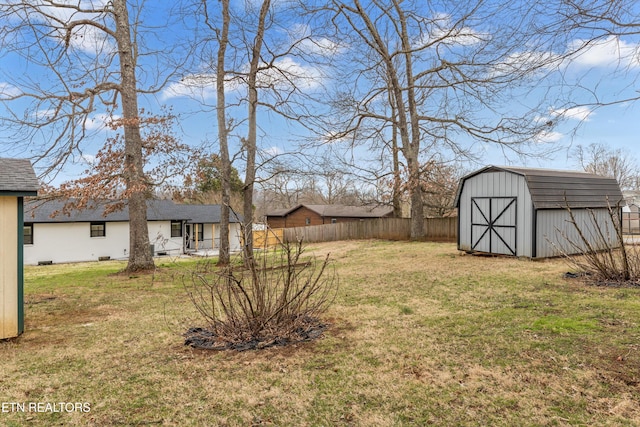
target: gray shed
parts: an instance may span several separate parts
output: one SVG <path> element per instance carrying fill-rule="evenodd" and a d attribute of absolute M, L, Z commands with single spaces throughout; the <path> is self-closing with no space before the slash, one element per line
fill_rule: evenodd
<path fill-rule="evenodd" d="M 576 253 L 582 250 L 571 246 L 568 241 L 579 242 L 579 236 L 574 226 L 570 224 L 569 207 L 584 234 L 596 249 L 604 249 L 604 245 L 617 246 L 618 241 L 608 208 L 622 203 L 622 194 L 616 179 L 582 172 L 514 167 L 487 166 L 464 177 L 460 180 L 455 202 L 458 212 L 458 249 L 463 251 L 540 258 L 557 256 L 563 253 Z M 604 232 L 598 233 L 597 228 Z"/>

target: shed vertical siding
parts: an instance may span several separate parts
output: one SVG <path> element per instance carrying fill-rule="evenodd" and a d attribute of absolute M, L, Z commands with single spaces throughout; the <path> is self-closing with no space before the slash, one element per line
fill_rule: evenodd
<path fill-rule="evenodd" d="M 504 171 L 480 173 L 465 180 L 460 196 L 459 205 L 459 236 L 458 245 L 460 250 L 472 251 L 472 238 L 471 215 L 472 197 L 487 197 L 491 198 L 506 197 L 515 197 L 517 205 L 516 227 L 516 256 L 532 257 L 532 245 L 533 239 L 531 226 L 533 218 L 533 206 L 528 188 L 524 177 L 516 174 Z M 501 248 L 506 252 L 507 248 Z"/>
<path fill-rule="evenodd" d="M 18 235 L 18 201 L 16 197 L 12 197 L 0 196 L 0 339 L 14 337 L 19 335 L 19 329 L 18 320 L 19 316 L 18 297 L 18 253 L 17 249 Z"/>
<path fill-rule="evenodd" d="M 571 223 L 570 215 L 566 209 L 556 209 L 552 210 L 538 210 L 537 227 L 536 258 L 560 256 L 564 253 L 569 254 L 579 253 L 587 250 L 576 229 Z M 572 212 L 581 231 L 592 247 L 597 250 L 602 250 L 608 247 L 615 247 L 619 245 L 614 225 L 607 209 L 572 209 Z M 573 246 L 570 242 L 576 243 L 578 247 Z M 602 233 L 598 232 L 599 227 Z"/>

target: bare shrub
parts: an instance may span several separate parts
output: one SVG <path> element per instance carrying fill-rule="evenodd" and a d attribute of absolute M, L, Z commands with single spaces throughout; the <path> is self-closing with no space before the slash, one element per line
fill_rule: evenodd
<path fill-rule="evenodd" d="M 329 254 L 321 261 L 309 257 L 302 259 L 303 246 L 301 241 L 294 244 L 281 243 L 274 248 L 260 251 L 256 257 L 223 267 L 217 267 L 211 262 L 201 263 L 183 279 L 188 296 L 206 323 L 204 327 L 191 327 L 185 335 L 187 344 L 198 348 L 243 350 L 266 347 L 313 339 L 321 335 L 327 325 L 319 318 L 334 300 L 338 284 L 336 273 L 329 264 Z"/>
<path fill-rule="evenodd" d="M 565 245 L 554 244 L 572 267 L 591 282 L 603 285 L 640 285 L 640 253 L 637 246 L 626 241 L 623 233 L 620 215 L 620 204 L 613 207 L 608 205 L 608 215 L 613 225 L 613 229 L 598 220 L 593 210 L 587 209 L 589 221 L 579 221 L 570 207 L 566 208 L 570 218 L 570 227 L 575 233 L 560 232 Z"/>

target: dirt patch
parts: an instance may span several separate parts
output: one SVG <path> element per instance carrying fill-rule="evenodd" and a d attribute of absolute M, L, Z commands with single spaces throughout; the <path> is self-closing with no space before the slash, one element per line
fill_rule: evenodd
<path fill-rule="evenodd" d="M 640 281 L 636 279 L 632 280 L 600 280 L 595 277 L 592 273 L 588 272 L 567 272 L 562 275 L 564 279 L 574 280 L 572 279 L 578 280 L 589 286 L 603 287 L 618 288 L 636 288 L 640 287 Z"/>
<path fill-rule="evenodd" d="M 600 380 L 619 393 L 628 392 L 637 392 L 640 388 L 640 348 L 634 345 L 626 349 L 611 349 L 607 352 L 595 352 L 585 348 L 585 351 L 592 355 L 595 361 L 594 368 L 598 373 Z"/>
<path fill-rule="evenodd" d="M 327 329 L 329 325 L 316 319 L 307 319 L 302 326 L 297 328 L 293 332 L 282 336 L 278 334 L 274 334 L 256 337 L 251 337 L 244 340 L 234 340 L 232 341 L 220 336 L 213 331 L 205 328 L 195 327 L 189 328 L 184 335 L 185 339 L 184 344 L 197 349 L 214 350 L 234 350 L 238 351 L 257 350 L 275 347 L 281 347 L 303 342 L 311 341 L 320 337 Z"/>

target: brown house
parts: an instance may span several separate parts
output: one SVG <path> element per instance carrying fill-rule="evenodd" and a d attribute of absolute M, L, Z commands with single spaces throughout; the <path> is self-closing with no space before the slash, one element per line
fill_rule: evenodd
<path fill-rule="evenodd" d="M 267 223 L 270 228 L 281 228 L 300 227 L 314 225 L 319 225 L 335 223 L 387 217 L 393 217 L 393 209 L 386 207 L 331 205 L 319 205 L 301 204 L 293 208 L 277 210 L 267 213 L 266 217 Z"/>

